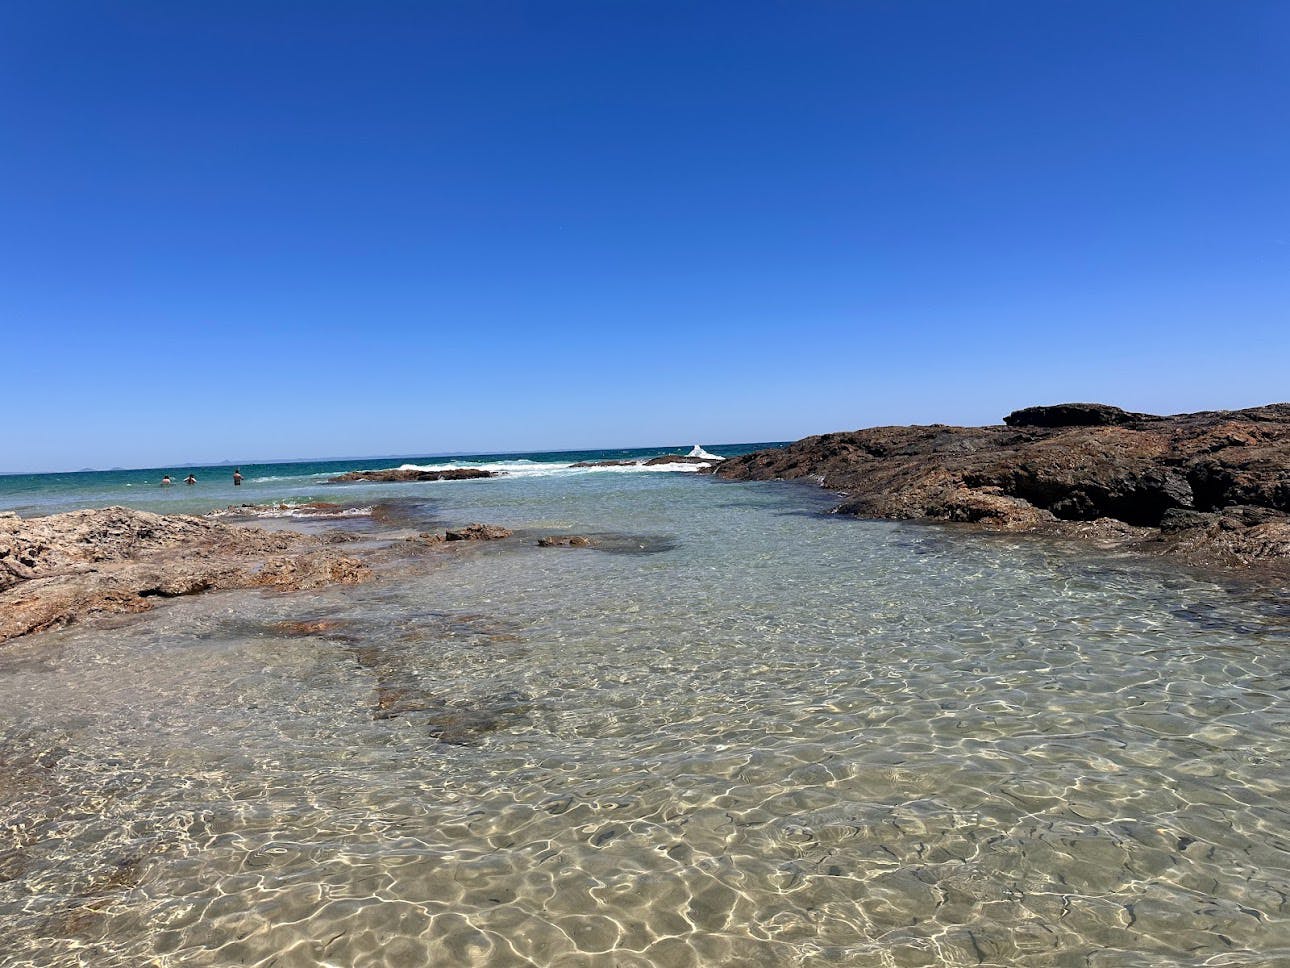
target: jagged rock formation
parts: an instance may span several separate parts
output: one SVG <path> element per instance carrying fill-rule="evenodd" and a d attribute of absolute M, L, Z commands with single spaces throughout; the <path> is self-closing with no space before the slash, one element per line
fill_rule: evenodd
<path fill-rule="evenodd" d="M 1132 413 L 1101 404 L 1069 404 L 1021 409 L 1004 418 L 1004 426 L 960 427 L 941 425 L 875 428 L 809 437 L 781 449 L 762 451 L 726 460 L 714 473 L 731 480 L 809 479 L 845 494 L 839 512 L 871 517 L 971 522 L 998 529 L 1090 534 L 1089 522 L 1125 524 L 1117 532 L 1145 545 L 1203 562 L 1230 565 L 1270 564 L 1280 568 L 1290 563 L 1290 403 L 1248 409 L 1162 416 Z"/>
<path fill-rule="evenodd" d="M 299 590 L 334 583 L 356 583 L 368 577 L 365 563 L 337 551 L 326 537 L 239 527 L 189 515 L 160 515 L 118 507 L 23 519 L 11 514 L 0 518 L 0 642 L 26 633 L 69 624 L 85 616 L 100 613 L 146 611 L 161 599 L 213 589 L 264 587 Z"/>

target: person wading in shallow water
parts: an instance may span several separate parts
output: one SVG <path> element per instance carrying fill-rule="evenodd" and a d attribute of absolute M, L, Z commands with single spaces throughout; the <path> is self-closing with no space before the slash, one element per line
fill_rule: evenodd
<path fill-rule="evenodd" d="M 233 473 L 233 484 L 236 486 L 240 486 L 242 483 L 242 477 L 240 469 L 235 469 Z"/>
<path fill-rule="evenodd" d="M 193 485 L 198 481 L 191 472 L 183 482 L 187 485 Z"/>
<path fill-rule="evenodd" d="M 160 486 L 169 486 L 173 483 L 169 475 L 164 475 L 160 483 Z"/>

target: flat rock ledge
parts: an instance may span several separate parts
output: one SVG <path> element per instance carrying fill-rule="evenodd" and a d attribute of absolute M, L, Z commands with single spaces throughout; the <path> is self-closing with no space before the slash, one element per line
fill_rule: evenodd
<path fill-rule="evenodd" d="M 476 468 L 453 468 L 438 470 L 394 468 L 362 471 L 352 471 L 329 479 L 326 483 L 383 482 L 421 482 L 444 481 L 489 478 L 498 476 L 498 472 Z"/>
<path fill-rule="evenodd" d="M 1290 575 L 1290 404 L 1282 403 L 1247 409 L 1161 416 L 1129 412 L 1104 404 L 1075 403 L 1021 409 L 1005 417 L 1002 426 L 964 427 L 942 425 L 881 427 L 809 437 L 785 447 L 755 452 L 722 462 L 714 474 L 729 480 L 808 480 L 844 494 L 838 512 L 867 517 L 970 523 L 994 530 L 1051 532 L 1182 557 L 1196 564 L 1244 568 L 1259 567 Z"/>
<path fill-rule="evenodd" d="M 23 519 L 11 514 L 0 516 L 0 642 L 33 632 L 67 625 L 93 615 L 147 611 L 163 599 L 209 590 L 258 587 L 288 590 L 362 582 L 371 574 L 366 564 L 335 549 L 328 537 L 242 527 L 189 515 L 163 515 L 117 507 Z"/>

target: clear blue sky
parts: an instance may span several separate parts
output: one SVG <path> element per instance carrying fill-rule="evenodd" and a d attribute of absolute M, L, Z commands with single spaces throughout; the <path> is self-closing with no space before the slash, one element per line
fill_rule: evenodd
<path fill-rule="evenodd" d="M 713 2 L 95 2 L 8 0 L 0 10 L 0 351 L 6 380 L 0 470 L 48 469 L 229 459 L 767 440 L 880 423 L 995 421 L 1013 407 L 1078 398 L 1155 411 L 1245 406 L 1290 397 L 1290 4 L 1276 0 Z"/>

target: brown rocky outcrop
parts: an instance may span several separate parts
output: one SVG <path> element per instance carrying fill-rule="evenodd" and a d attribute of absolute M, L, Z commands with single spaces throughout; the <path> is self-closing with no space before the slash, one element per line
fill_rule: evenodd
<path fill-rule="evenodd" d="M 1210 563 L 1290 565 L 1290 404 L 1160 417 L 1095 403 L 1026 408 L 1007 415 L 1003 426 L 961 427 L 941 425 L 873 428 L 805 438 L 786 447 L 730 458 L 714 470 L 718 477 L 735 480 L 802 479 L 845 493 L 837 511 L 862 516 L 978 523 L 996 529 L 1110 534 L 1115 527 L 1090 528 L 1089 523 L 1109 519 L 1132 527 L 1115 532 L 1151 548 Z"/>
<path fill-rule="evenodd" d="M 65 625 L 91 614 L 146 611 L 161 599 L 216 589 L 263 587 L 298 589 L 363 581 L 369 572 L 365 563 L 335 550 L 326 537 L 239 527 L 188 515 L 160 515 L 118 507 L 62 513 L 39 518 L 0 517 L 0 642 L 29 632 Z"/>
<path fill-rule="evenodd" d="M 437 470 L 392 468 L 388 469 L 353 471 L 328 479 L 327 483 L 384 482 L 427 482 L 489 478 L 498 476 L 497 472 L 478 468 L 453 468 Z"/>
<path fill-rule="evenodd" d="M 477 523 L 473 523 L 459 529 L 445 531 L 445 540 L 451 542 L 456 541 L 487 540 L 498 540 L 510 537 L 513 532 L 507 528 L 495 525 Z"/>

